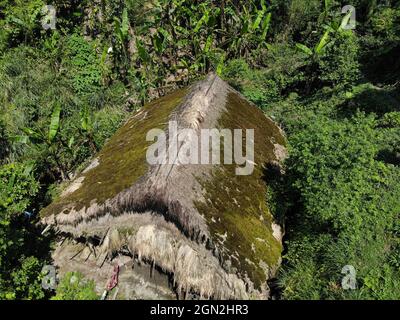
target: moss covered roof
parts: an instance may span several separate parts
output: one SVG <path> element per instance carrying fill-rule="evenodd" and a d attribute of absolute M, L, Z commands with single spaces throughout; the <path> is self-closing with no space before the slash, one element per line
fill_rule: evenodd
<path fill-rule="evenodd" d="M 232 256 L 231 261 L 234 267 L 239 270 L 244 270 L 257 286 L 266 279 L 262 261 L 270 267 L 276 265 L 281 255 L 282 245 L 273 235 L 272 224 L 272 216 L 268 208 L 266 201 L 267 186 L 264 180 L 264 164 L 277 160 L 274 151 L 274 144 L 285 145 L 285 140 L 276 124 L 271 120 L 265 117 L 261 111 L 248 104 L 250 103 L 236 93 L 229 93 L 225 111 L 219 121 L 219 128 L 245 129 L 254 128 L 255 136 L 255 160 L 256 166 L 252 175 L 246 176 L 239 176 L 235 174 L 236 165 L 227 165 L 214 168 L 212 178 L 201 182 L 207 192 L 207 202 L 196 202 L 197 209 L 206 217 L 213 239 L 224 236 L 225 258 Z"/>
<path fill-rule="evenodd" d="M 51 216 L 59 226 L 64 222 L 59 216 L 65 217 L 72 212 L 69 222 L 74 221 L 76 225 L 85 219 L 93 219 L 93 212 L 99 211 L 103 204 L 107 211 L 117 215 L 128 208 L 132 211 L 155 210 L 147 207 L 148 202 L 157 192 L 158 201 L 164 208 L 159 212 L 165 219 L 174 223 L 187 235 L 192 239 L 209 244 L 215 255 L 222 257 L 221 262 L 228 271 L 238 273 L 244 278 L 248 278 L 257 288 L 262 286 L 279 263 L 282 249 L 281 240 L 273 235 L 273 219 L 266 202 L 267 185 L 263 176 L 264 164 L 281 160 L 276 151 L 276 145 L 285 146 L 285 138 L 275 123 L 219 78 L 210 75 L 207 79 L 189 88 L 177 91 L 145 106 L 120 128 L 98 155 L 95 162 L 76 179 L 74 187 L 41 212 L 42 217 L 48 223 Z M 146 161 L 146 151 L 151 143 L 146 141 L 147 132 L 154 128 L 166 129 L 170 119 L 178 120 L 183 127 L 231 129 L 254 129 L 255 147 L 255 170 L 250 176 L 240 176 L 235 174 L 236 165 L 219 165 L 211 166 L 187 165 L 168 168 L 149 166 Z M 168 172 L 167 181 L 161 181 L 154 186 L 149 183 L 163 171 Z M 115 204 L 111 205 L 105 203 L 113 199 Z M 94 207 L 89 216 L 85 212 Z"/>

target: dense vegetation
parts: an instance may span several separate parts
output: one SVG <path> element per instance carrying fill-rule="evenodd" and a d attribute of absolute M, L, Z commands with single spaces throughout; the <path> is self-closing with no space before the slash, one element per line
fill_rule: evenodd
<path fill-rule="evenodd" d="M 57 11 L 56 29 L 44 29 L 42 23 L 44 0 L 0 0 L 0 299 L 43 299 L 52 296 L 41 287 L 41 268 L 50 262 L 51 235 L 43 236 L 37 226 L 37 213 L 57 195 L 61 185 L 71 179 L 102 146 L 132 110 L 149 100 L 189 83 L 213 69 L 280 124 L 286 130 L 290 151 L 283 177 L 267 173 L 270 190 L 266 196 L 276 218 L 284 223 L 286 232 L 285 253 L 278 279 L 282 299 L 400 299 L 400 58 L 400 6 L 398 1 L 272 0 L 268 1 L 212 0 L 169 0 L 51 1 Z M 54 299 L 96 299 L 92 284 L 70 274 L 61 283 Z M 357 289 L 345 290 L 341 287 L 342 267 L 352 264 L 357 272 Z M 352 4 L 357 12 L 357 29 L 347 30 L 350 15 L 342 14 L 341 7 Z"/>

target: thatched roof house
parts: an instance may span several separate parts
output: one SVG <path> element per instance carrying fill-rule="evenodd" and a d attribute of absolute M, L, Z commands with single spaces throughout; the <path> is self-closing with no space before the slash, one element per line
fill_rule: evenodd
<path fill-rule="evenodd" d="M 186 89 L 180 90 L 147 105 L 136 113 L 121 127 L 87 168 L 71 184 L 55 202 L 41 212 L 42 221 L 63 233 L 82 242 L 88 241 L 98 260 L 103 252 L 111 258 L 120 253 L 153 264 L 162 273 L 169 274 L 178 292 L 196 293 L 203 297 L 228 299 L 267 298 L 268 294 L 267 280 L 272 276 L 279 264 L 282 249 L 280 227 L 275 224 L 266 202 L 266 185 L 263 170 L 267 163 L 279 163 L 285 155 L 285 138 L 275 123 L 217 76 L 209 75 L 206 79 Z M 169 123 L 176 123 L 178 129 L 191 128 L 197 136 L 189 135 L 191 139 L 200 137 L 202 129 L 254 129 L 254 161 L 247 160 L 244 164 L 252 168 L 250 174 L 239 174 L 237 164 L 185 164 L 181 162 L 150 164 L 146 156 L 148 149 L 155 142 L 147 141 L 149 131 L 155 128 L 164 129 L 167 138 L 172 139 Z M 54 261 L 62 268 L 72 262 L 61 255 L 58 247 Z M 173 144 L 169 142 L 164 150 L 154 153 L 159 156 L 164 151 L 169 156 Z M 101 273 L 98 263 L 89 268 L 92 272 Z M 88 258 L 75 264 L 76 268 L 92 260 Z M 182 147 L 178 136 L 178 151 Z"/>

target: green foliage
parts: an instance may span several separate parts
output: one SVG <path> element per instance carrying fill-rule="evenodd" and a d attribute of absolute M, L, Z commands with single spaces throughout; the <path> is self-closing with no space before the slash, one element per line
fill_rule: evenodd
<path fill-rule="evenodd" d="M 38 221 L 36 216 L 28 220 L 24 216 L 24 211 L 36 212 L 51 199 L 46 196 L 49 185 L 65 178 L 94 152 L 88 139 L 90 133 L 100 146 L 109 138 L 118 127 L 126 114 L 124 108 L 126 89 L 115 86 L 106 90 L 92 107 L 99 109 L 108 108 L 103 110 L 87 109 L 85 117 L 94 119 L 91 131 L 88 125 L 82 128 L 79 111 L 87 102 L 82 98 L 78 98 L 69 82 L 73 67 L 64 72 L 65 67 L 60 67 L 60 61 L 64 59 L 63 41 L 57 44 L 58 40 L 51 43 L 52 52 L 49 59 L 38 50 L 26 46 L 8 50 L 0 59 L 0 124 L 1 164 L 15 161 L 0 168 L 0 299 L 42 299 L 49 294 L 41 288 L 41 268 L 48 260 L 49 245 L 48 240 L 42 237 L 34 225 Z M 92 80 L 88 79 L 89 87 Z M 34 168 L 30 162 L 35 163 Z"/>
<path fill-rule="evenodd" d="M 360 73 L 358 60 L 359 48 L 356 36 L 350 31 L 346 32 L 342 32 L 337 34 L 333 44 L 328 47 L 325 53 L 318 63 L 319 65 L 320 79 L 326 84 L 337 86 L 338 85 L 347 86 L 356 82 L 359 78 Z"/>
<path fill-rule="evenodd" d="M 303 44 L 297 43 L 296 46 L 298 50 L 302 52 L 310 59 L 305 69 L 306 72 L 311 81 L 311 85 L 316 87 L 324 85 L 335 86 L 339 85 L 344 86 L 355 83 L 359 77 L 359 64 L 358 60 L 359 50 L 358 41 L 356 36 L 352 31 L 344 30 L 344 28 L 348 23 L 351 15 L 351 11 L 342 18 L 340 25 L 335 19 L 328 25 L 324 26 L 325 30 L 321 38 L 317 41 L 312 49 Z"/>
<path fill-rule="evenodd" d="M 33 176 L 33 169 L 32 165 L 25 166 L 21 164 L 11 164 L 0 167 L 0 271 L 0 299 L 40 299 L 44 297 L 44 293 L 41 287 L 41 281 L 40 272 L 42 265 L 36 257 L 32 256 L 26 256 L 32 253 L 25 239 L 34 236 L 28 229 L 21 220 L 22 213 L 28 209 L 37 193 L 39 188 L 38 184 Z M 31 244 L 37 242 L 31 240 Z"/>
<path fill-rule="evenodd" d="M 51 118 L 51 119 L 48 136 L 48 141 L 49 143 L 53 142 L 59 130 L 60 126 L 60 121 L 61 107 L 60 105 L 56 105 L 54 108 Z"/>
<path fill-rule="evenodd" d="M 97 112 L 93 115 L 94 120 L 93 129 L 93 133 L 96 146 L 103 146 L 107 139 L 108 139 L 113 135 L 123 122 L 126 116 L 126 112 L 117 107 L 106 107 L 101 110 Z"/>
<path fill-rule="evenodd" d="M 310 112 L 295 120 L 297 126 L 289 129 L 290 152 L 291 156 L 287 164 L 288 173 L 286 187 L 287 197 L 291 198 L 292 208 L 287 219 L 289 237 L 287 241 L 288 251 L 285 257 L 286 265 L 280 276 L 284 298 L 293 299 L 336 299 L 340 298 L 375 299 L 397 299 L 400 293 L 396 286 L 399 280 L 393 260 L 398 254 L 397 233 L 399 202 L 398 203 L 400 169 L 389 164 L 376 160 L 382 143 L 381 132 L 374 117 L 357 114 L 349 119 L 331 120 L 325 113 L 335 107 L 331 100 L 321 103 L 317 99 L 320 110 L 322 105 L 326 108 L 316 113 Z M 340 283 L 343 276 L 340 272 L 344 265 L 353 265 L 357 270 L 358 290 L 344 291 Z M 341 98 L 335 103 L 340 106 Z"/>
<path fill-rule="evenodd" d="M 56 289 L 56 295 L 51 300 L 98 300 L 99 298 L 95 291 L 95 284 L 93 280 L 85 280 L 82 274 L 78 272 L 67 272 Z"/>
<path fill-rule="evenodd" d="M 400 127 L 400 112 L 396 111 L 392 112 L 385 113 L 380 122 L 382 126 L 393 127 Z"/>
<path fill-rule="evenodd" d="M 53 60 L 40 59 L 38 51 L 25 47 L 9 51 L 0 61 L 0 83 L 1 89 L 0 100 L 4 103 L 0 104 L 3 142 L 8 151 L 3 157 L 20 161 L 31 159 L 36 161 L 37 168 L 50 183 L 54 182 L 59 179 L 68 179 L 72 171 L 89 156 L 97 151 L 100 146 L 110 137 L 122 119 L 126 94 L 126 89 L 115 85 L 94 96 L 94 91 L 89 94 L 75 90 L 69 81 L 73 71 L 63 76 L 53 70 L 50 64 Z M 97 132 L 107 124 L 98 125 L 95 121 L 89 126 L 89 122 L 96 110 L 104 107 L 115 113 L 108 114 L 111 120 L 107 125 L 107 131 Z M 89 90 L 97 90 L 92 81 L 92 76 L 86 79 L 86 70 L 76 76 L 84 78 L 79 83 Z M 90 68 L 95 69 L 95 65 L 89 66 L 83 64 L 80 69 Z M 120 107 L 111 108 L 116 102 Z M 28 81 L 32 76 L 36 81 Z M 71 69 L 78 68 L 79 63 Z M 83 39 L 79 39 L 84 41 L 84 46 L 88 45 Z M 79 113 L 84 109 L 84 115 Z M 79 96 L 75 95 L 78 91 Z M 99 145 L 96 140 L 100 141 Z"/>
<path fill-rule="evenodd" d="M 69 78 L 71 78 L 74 90 L 80 94 L 84 95 L 95 91 L 99 88 L 101 83 L 100 60 L 96 53 L 92 44 L 88 42 L 79 34 L 73 34 L 66 39 L 66 50 L 64 60 L 68 67 L 69 74 Z"/>
<path fill-rule="evenodd" d="M 19 164 L 11 164 L 0 167 L 0 210 L 9 214 L 13 214 L 20 213 L 28 207 L 32 198 L 35 196 L 38 191 L 38 185 L 32 174 L 33 166 L 31 165 L 26 166 Z"/>
<path fill-rule="evenodd" d="M 310 34 L 312 30 L 312 26 L 316 24 L 322 11 L 322 1 L 316 0 L 309 1 L 297 0 L 293 0 L 284 4 L 284 12 L 287 12 L 287 16 L 283 18 L 284 22 L 283 24 L 286 29 L 283 36 L 288 37 L 292 36 L 294 38 L 300 34 L 302 38 L 306 38 Z"/>
<path fill-rule="evenodd" d="M 5 4 L 4 12 L 5 20 L 0 23 L 3 30 L 1 34 L 2 41 L 14 44 L 22 41 L 26 43 L 33 40 L 34 35 L 41 29 L 41 13 L 42 9 L 45 4 L 42 0 L 35 0 L 27 2 L 23 0 L 17 0 L 15 1 L 10 1 Z"/>
<path fill-rule="evenodd" d="M 35 299 L 41 299 L 45 297 L 44 292 L 42 288 L 42 277 L 41 273 L 42 265 L 36 257 L 30 257 L 23 260 L 20 269 L 14 270 L 11 274 L 13 285 L 14 293 L 12 293 L 14 299 L 18 297 L 30 300 Z"/>
<path fill-rule="evenodd" d="M 272 102 L 276 101 L 280 95 L 280 89 L 277 83 L 270 76 L 267 72 L 259 70 L 250 70 L 248 64 L 243 60 L 231 60 L 222 72 L 222 76 L 226 78 L 232 85 L 238 89 L 252 102 L 260 106 L 265 106 Z M 241 79 L 246 79 L 243 81 L 239 80 Z"/>
<path fill-rule="evenodd" d="M 286 130 L 290 146 L 290 157 L 286 162 L 286 174 L 284 178 L 267 176 L 270 188 L 267 197 L 271 210 L 278 221 L 285 220 L 287 252 L 279 276 L 283 299 L 398 299 L 400 295 L 398 270 L 399 262 L 399 192 L 400 188 L 399 149 L 400 134 L 397 118 L 398 96 L 392 87 L 379 87 L 370 83 L 356 85 L 362 71 L 359 60 L 360 48 L 366 44 L 357 33 L 349 31 L 331 32 L 329 40 L 318 55 L 309 48 L 322 42 L 317 37 L 304 42 L 310 45 L 294 52 L 285 44 L 274 43 L 268 46 L 269 52 L 265 59 L 268 70 L 260 69 L 269 79 L 273 79 L 281 92 L 277 99 L 269 99 L 269 104 L 252 99 L 277 119 Z M 254 70 L 243 61 L 233 61 L 225 67 L 225 75 L 243 94 L 248 95 L 246 84 L 252 89 L 260 87 L 267 88 L 266 81 L 256 77 L 260 70 Z M 341 270 L 346 265 L 353 265 L 357 273 L 357 290 L 343 290 L 341 286 L 342 275 Z M 292 72 L 296 77 L 287 76 Z"/>
<path fill-rule="evenodd" d="M 257 60 L 266 49 L 266 43 L 271 25 L 273 15 L 266 1 L 240 1 L 236 3 L 229 1 L 218 1 L 208 0 L 200 3 L 190 0 L 163 1 L 147 2 L 145 14 L 140 15 L 137 8 L 128 9 L 128 15 L 132 17 L 131 22 L 132 36 L 121 37 L 121 26 L 123 18 L 116 18 L 116 30 L 118 49 L 123 43 L 131 48 L 131 63 L 130 78 L 141 80 L 145 77 L 146 82 L 143 86 L 146 91 L 153 86 L 159 87 L 166 85 L 165 81 L 170 79 L 177 83 L 181 83 L 212 70 L 219 72 L 222 68 L 225 60 L 235 58 L 245 58 L 249 60 Z M 122 55 L 118 51 L 117 58 Z M 126 48 L 121 53 L 125 54 Z"/>
<path fill-rule="evenodd" d="M 400 12 L 399 8 L 385 7 L 381 7 L 383 8 L 371 17 L 371 25 L 374 32 L 378 35 L 385 37 L 387 41 L 399 39 L 400 33 Z"/>

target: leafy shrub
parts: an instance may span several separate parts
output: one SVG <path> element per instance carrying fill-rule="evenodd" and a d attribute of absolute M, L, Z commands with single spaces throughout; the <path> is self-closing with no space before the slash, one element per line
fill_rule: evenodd
<path fill-rule="evenodd" d="M 376 35 L 381 36 L 386 38 L 386 41 L 391 41 L 399 38 L 400 34 L 400 26 L 399 28 L 400 20 L 400 9 L 396 8 L 388 7 L 383 7 L 375 13 L 371 18 L 371 22 L 372 30 Z"/>
<path fill-rule="evenodd" d="M 11 214 L 20 213 L 28 207 L 32 198 L 38 193 L 38 184 L 32 174 L 32 165 L 25 166 L 21 164 L 11 164 L 0 167 L 0 210 L 4 210 Z"/>
<path fill-rule="evenodd" d="M 345 32 L 341 32 L 337 33 L 334 41 L 329 45 L 321 58 L 318 62 L 319 67 L 320 79 L 326 84 L 333 86 L 339 86 L 337 85 L 345 86 L 356 83 L 360 75 L 358 57 L 359 46 L 357 38 L 353 32 L 349 31 Z"/>
<path fill-rule="evenodd" d="M 287 11 L 288 13 L 286 29 L 284 33 L 286 35 L 291 34 L 295 39 L 301 36 L 305 39 L 312 31 L 314 26 L 317 24 L 322 11 L 321 1 L 315 0 L 308 1 L 298 0 L 292 0 L 288 6 Z"/>
<path fill-rule="evenodd" d="M 353 86 L 347 94 L 349 99 L 346 104 L 347 111 L 352 111 L 353 113 L 357 110 L 361 110 L 367 113 L 374 113 L 380 117 L 384 117 L 388 120 L 396 115 L 391 113 L 398 108 L 397 102 L 392 95 L 392 92 L 380 88 L 370 83 L 364 83 L 356 86 Z"/>
<path fill-rule="evenodd" d="M 285 43 L 274 43 L 268 46 L 268 50 L 265 55 L 263 60 L 263 64 L 266 68 L 269 78 L 275 82 L 281 96 L 285 96 L 295 91 L 301 92 L 304 87 L 304 83 L 307 79 L 302 69 L 308 64 L 308 61 L 304 59 L 304 58 L 293 45 Z"/>
<path fill-rule="evenodd" d="M 280 94 L 279 89 L 275 81 L 271 79 L 267 72 L 260 70 L 251 70 L 246 62 L 241 59 L 233 60 L 227 64 L 223 71 L 223 76 L 236 88 L 241 91 L 246 98 L 263 108 L 273 101 L 277 100 Z"/>
<path fill-rule="evenodd" d="M 387 127 L 396 127 L 400 128 L 400 112 L 394 111 L 395 112 L 391 112 L 385 113 L 380 122 L 381 125 Z"/>
<path fill-rule="evenodd" d="M 81 115 L 80 111 L 86 108 L 94 91 L 86 94 L 82 92 L 83 97 L 74 96 L 74 90 L 65 76 L 55 74 L 48 60 L 39 58 L 41 52 L 24 47 L 20 48 L 8 51 L 0 61 L 0 100 L 4 102 L 0 107 L 1 112 L 0 117 L 1 121 L 4 125 L 4 136 L 9 138 L 4 143 L 10 143 L 8 148 L 9 158 L 21 161 L 28 159 L 35 159 L 38 171 L 42 173 L 42 178 L 51 183 L 61 178 L 65 180 L 77 166 L 97 151 L 98 147 L 93 144 L 94 139 L 92 131 L 100 128 L 91 128 L 91 132 L 82 129 Z M 107 89 L 104 101 L 100 101 L 93 109 L 101 109 L 105 105 L 122 104 L 125 98 L 125 87 L 115 90 Z M 86 78 L 84 68 L 95 69 L 95 65 L 87 66 L 82 65 L 78 77 L 82 76 L 84 87 L 90 90 L 97 90 L 91 78 Z M 53 139 L 49 140 L 49 128 L 55 107 L 60 107 L 60 113 L 56 120 L 57 127 L 56 134 Z M 100 140 L 100 147 L 106 137 L 110 136 L 110 132 L 98 134 L 104 136 Z M 73 68 L 78 68 L 79 63 L 75 67 L 71 67 L 67 76 L 71 76 Z M 116 121 L 111 121 L 108 126 L 115 125 Z M 33 77 L 35 81 L 26 81 Z M 118 114 L 118 107 L 114 111 Z M 89 46 L 86 42 L 83 46 Z"/>
<path fill-rule="evenodd" d="M 21 268 L 14 270 L 11 274 L 14 292 L 12 294 L 13 299 L 18 298 L 16 299 L 24 298 L 22 299 L 35 300 L 45 298 L 45 294 L 42 288 L 42 279 L 41 270 L 43 266 L 36 257 L 29 257 L 28 258 L 22 259 Z"/>
<path fill-rule="evenodd" d="M 230 60 L 228 64 L 224 67 L 223 71 L 222 76 L 229 80 L 234 86 L 239 84 L 241 80 L 244 80 L 244 78 L 248 77 L 251 72 L 251 70 L 247 62 L 243 59 L 232 59 L 234 60 Z"/>
<path fill-rule="evenodd" d="M 56 289 L 56 295 L 51 300 L 98 300 L 99 298 L 95 291 L 95 284 L 93 280 L 85 280 L 82 274 L 78 272 L 67 272 Z"/>
<path fill-rule="evenodd" d="M 26 43 L 33 40 L 35 33 L 38 33 L 41 27 L 41 11 L 45 3 L 41 0 L 23 1 L 25 0 L 16 0 L 6 4 L 4 10 L 5 20 L 2 26 L 3 31 L 1 37 L 3 41 L 11 44 L 16 45 L 22 42 Z"/>
<path fill-rule="evenodd" d="M 291 136 L 291 157 L 288 165 L 293 189 L 292 193 L 298 196 L 295 215 L 289 218 L 289 227 L 291 231 L 288 254 L 285 258 L 288 264 L 282 275 L 283 293 L 285 298 L 307 299 L 316 297 L 321 298 L 388 298 L 397 299 L 400 295 L 400 291 L 394 288 L 394 283 L 398 283 L 400 279 L 389 263 L 391 254 L 396 254 L 396 246 L 389 250 L 394 243 L 390 234 L 397 223 L 399 206 L 398 202 L 400 170 L 376 160 L 379 138 L 375 129 L 376 119 L 358 114 L 352 120 L 338 121 L 329 119 L 324 116 L 315 117 L 304 129 Z M 340 272 L 345 265 L 353 265 L 357 270 L 358 290 L 346 293 L 339 284 L 343 276 Z M 315 283 L 304 283 L 311 274 L 303 274 L 313 269 L 305 269 L 305 261 L 308 267 L 315 265 L 319 271 L 316 276 Z M 321 238 L 322 234 L 329 238 Z"/>
<path fill-rule="evenodd" d="M 75 91 L 81 94 L 86 94 L 97 90 L 101 84 L 101 71 L 100 60 L 97 56 L 92 44 L 86 41 L 83 37 L 78 34 L 73 34 L 66 39 L 66 53 L 65 62 L 68 66 L 68 74 L 72 81 Z"/>
<path fill-rule="evenodd" d="M 40 284 L 40 272 L 42 265 L 35 256 L 31 256 L 35 250 L 29 249 L 31 245 L 37 245 L 36 235 L 31 233 L 21 220 L 24 212 L 32 203 L 38 191 L 39 186 L 32 174 L 32 166 L 25 166 L 21 164 L 11 164 L 0 167 L 0 279 L 0 299 L 40 299 L 45 296 Z"/>

